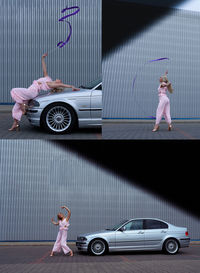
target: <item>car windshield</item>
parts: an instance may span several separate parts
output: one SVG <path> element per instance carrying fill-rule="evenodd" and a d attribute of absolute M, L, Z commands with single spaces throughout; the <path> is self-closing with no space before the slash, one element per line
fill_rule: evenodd
<path fill-rule="evenodd" d="M 79 86 L 81 87 L 79 88 L 90 89 L 91 89 L 98 85 L 101 81 L 101 78 L 99 78 L 87 84 Z"/>
<path fill-rule="evenodd" d="M 105 230 L 110 230 L 114 231 L 118 229 L 119 228 L 129 220 L 122 220 L 122 221 L 114 226 L 115 227 L 108 228 Z"/>

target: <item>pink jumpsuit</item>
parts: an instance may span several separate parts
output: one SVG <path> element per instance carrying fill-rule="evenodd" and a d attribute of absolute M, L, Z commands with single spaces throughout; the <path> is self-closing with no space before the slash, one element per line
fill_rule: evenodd
<path fill-rule="evenodd" d="M 168 98 L 166 93 L 167 91 L 167 84 L 165 82 L 161 82 L 163 83 L 160 85 L 159 86 L 158 90 L 159 102 L 156 113 L 156 122 L 157 126 L 161 121 L 163 114 L 165 119 L 168 124 L 171 124 L 170 107 L 170 103 L 169 98 Z M 165 86 L 163 87 L 160 86 L 163 85 Z"/>
<path fill-rule="evenodd" d="M 46 82 L 50 82 L 53 80 L 48 76 L 40 78 L 38 80 L 34 80 L 32 84 L 29 88 L 13 88 L 11 91 L 11 95 L 12 99 L 16 102 L 12 110 L 12 115 L 13 119 L 20 121 L 23 113 L 22 112 L 20 105 L 24 103 L 27 104 L 29 100 L 33 99 L 38 96 L 39 92 L 39 91 L 44 90 L 46 91 L 50 89 Z"/>
<path fill-rule="evenodd" d="M 67 239 L 67 231 L 69 226 L 69 222 L 66 221 L 66 217 L 65 219 L 61 221 L 60 219 L 59 224 L 59 231 L 52 251 L 55 252 L 60 252 L 61 250 L 62 249 L 65 254 L 69 253 L 71 250 L 67 245 L 66 243 Z"/>

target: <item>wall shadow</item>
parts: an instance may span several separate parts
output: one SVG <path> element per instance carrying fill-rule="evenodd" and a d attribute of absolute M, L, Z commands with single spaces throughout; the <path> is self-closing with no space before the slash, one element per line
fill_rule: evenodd
<path fill-rule="evenodd" d="M 134 37 L 145 29 L 149 27 L 154 23 L 159 20 L 164 16 L 168 15 L 173 9 L 171 8 L 140 4 L 129 1 L 117 0 L 102 0 L 102 57 L 104 58 L 109 54 L 118 46 L 125 42 L 130 38 Z M 163 1 L 172 6 L 180 3 L 186 0 L 172 0 L 168 1 L 164 0 Z"/>
<path fill-rule="evenodd" d="M 89 141 L 85 140 L 70 140 L 68 141 L 52 141 L 64 149 L 68 149 L 89 161 L 124 178 L 132 185 L 136 185 L 174 204 L 178 207 L 192 214 L 197 217 L 200 217 L 199 206 L 198 174 L 199 166 L 198 159 L 193 155 L 199 144 L 199 141 L 184 141 L 180 140 L 174 141 L 167 141 L 163 140 L 157 141 L 140 140 L 136 141 L 93 140 Z"/>

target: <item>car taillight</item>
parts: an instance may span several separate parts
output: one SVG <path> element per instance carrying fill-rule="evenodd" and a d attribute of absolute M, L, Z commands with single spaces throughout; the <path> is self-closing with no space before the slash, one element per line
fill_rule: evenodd
<path fill-rule="evenodd" d="M 187 237 L 189 235 L 188 231 L 186 231 L 185 234 Z"/>

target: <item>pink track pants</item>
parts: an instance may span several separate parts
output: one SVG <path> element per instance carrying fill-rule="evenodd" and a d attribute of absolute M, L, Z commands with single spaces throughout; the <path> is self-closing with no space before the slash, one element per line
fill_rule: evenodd
<path fill-rule="evenodd" d="M 67 239 L 67 230 L 59 230 L 56 240 L 56 242 L 55 243 L 52 251 L 55 252 L 60 252 L 61 250 L 62 249 L 65 254 L 69 253 L 71 250 L 67 245 L 66 243 Z"/>
<path fill-rule="evenodd" d="M 168 124 L 171 124 L 170 107 L 170 103 L 169 99 L 166 95 L 163 95 L 159 96 L 159 102 L 156 113 L 156 122 L 157 126 L 161 121 L 163 114 L 165 119 Z"/>
<path fill-rule="evenodd" d="M 23 89 L 26 90 L 25 88 L 13 88 L 11 91 L 11 95 L 12 99 L 16 102 L 12 110 L 12 115 L 13 119 L 20 121 L 23 114 L 23 112 L 22 112 L 20 104 L 24 104 L 23 103 L 27 104 L 28 102 L 27 100 L 23 100 L 18 94 L 19 89 L 20 91 L 22 90 L 23 92 Z"/>

